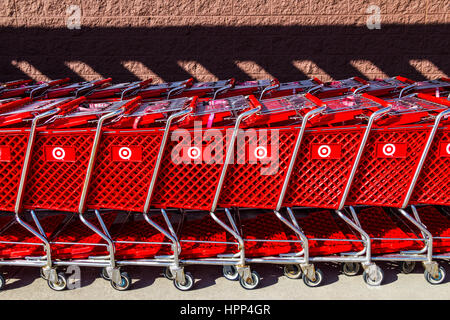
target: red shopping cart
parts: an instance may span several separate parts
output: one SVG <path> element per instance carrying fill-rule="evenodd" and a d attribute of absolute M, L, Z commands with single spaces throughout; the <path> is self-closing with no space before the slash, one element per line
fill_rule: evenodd
<path fill-rule="evenodd" d="M 46 240 L 48 245 L 47 260 L 53 259 L 43 271 L 44 278 L 48 279 L 49 286 L 55 290 L 63 290 L 67 284 L 64 273 L 57 273 L 53 266 L 63 266 L 78 263 L 74 260 L 81 252 L 86 255 L 89 251 L 79 249 L 88 246 L 104 246 L 113 254 L 113 245 L 109 237 L 105 234 L 106 226 L 99 213 L 95 213 L 96 222 L 92 222 L 83 215 L 85 210 L 87 191 L 98 144 L 104 122 L 113 117 L 132 111 L 140 100 L 140 97 L 126 102 L 88 103 L 84 97 L 69 102 L 70 106 L 57 114 L 53 112 L 53 116 L 37 127 L 40 118 L 35 117 L 27 147 L 26 159 L 24 163 L 19 190 L 24 189 L 24 192 L 19 192 L 15 206 L 17 212 L 29 208 L 34 217 L 34 209 L 40 209 L 71 212 L 78 212 L 78 216 L 90 234 L 94 233 L 100 237 L 88 237 L 87 231 L 63 235 L 59 237 L 52 237 L 51 241 Z M 106 266 L 115 267 L 114 260 L 108 257 L 103 259 L 85 260 L 78 260 L 79 265 Z M 128 275 L 115 272 L 112 281 L 115 285 L 120 286 L 129 280 Z M 77 237 L 78 241 L 70 242 L 72 235 Z M 72 229 L 79 228 L 76 221 Z M 104 243 L 95 242 L 101 238 Z M 93 242 L 83 243 L 83 239 Z M 69 238 L 68 242 L 60 241 Z M 46 117 L 52 115 L 47 112 Z M 70 254 L 70 262 L 67 255 Z M 82 125 L 81 129 L 76 127 Z"/>
<path fill-rule="evenodd" d="M 58 87 L 62 86 L 70 81 L 70 78 L 65 78 L 63 79 L 56 80 L 45 82 L 39 82 L 34 84 L 28 83 L 24 83 L 27 85 L 10 85 L 2 90 L 0 92 L 0 99 L 10 98 L 15 97 L 24 97 L 28 96 L 32 98 L 38 97 L 44 94 L 49 89 L 54 87 Z"/>
<path fill-rule="evenodd" d="M 112 79 L 108 77 L 107 79 L 99 80 L 87 81 L 75 83 L 71 83 L 54 88 L 47 89 L 43 98 L 47 99 L 61 97 L 71 97 L 69 96 L 79 97 L 88 93 L 97 88 L 109 86 Z"/>
<path fill-rule="evenodd" d="M 48 259 L 49 251 L 47 237 L 57 226 L 61 220 L 61 216 L 55 215 L 50 218 L 45 218 L 42 222 L 48 229 L 47 233 L 44 232 L 34 213 L 26 218 L 32 218 L 32 222 L 21 217 L 20 202 L 23 196 L 23 190 L 25 183 L 24 179 L 29 161 L 29 156 L 37 122 L 41 119 L 51 115 L 71 109 L 77 103 L 69 99 L 56 99 L 32 102 L 30 98 L 20 99 L 1 105 L 0 119 L 1 159 L 0 163 L 1 167 L 0 187 L 2 191 L 1 210 L 15 213 L 14 219 L 8 218 L 6 213 L 4 219 L 10 220 L 1 231 L 0 240 L 2 251 L 0 265 L 34 266 L 39 267 L 50 267 L 52 261 Z M 42 247 L 47 255 L 42 257 Z M 28 255 L 35 258 L 29 260 Z M 58 281 L 54 277 L 51 281 Z M 37 227 L 37 231 L 32 225 Z"/>

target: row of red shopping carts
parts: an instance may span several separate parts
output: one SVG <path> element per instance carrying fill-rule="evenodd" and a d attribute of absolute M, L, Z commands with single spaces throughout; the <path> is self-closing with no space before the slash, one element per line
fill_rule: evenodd
<path fill-rule="evenodd" d="M 417 262 L 424 263 L 426 281 L 435 284 L 444 282 L 445 271 L 437 261 L 450 259 L 450 183 L 448 167 L 450 159 L 450 120 L 450 79 L 415 82 L 402 77 L 369 81 L 356 78 L 326 83 L 313 79 L 281 84 L 275 80 L 237 82 L 233 79 L 198 84 L 191 80 L 153 85 L 148 81 L 111 85 L 111 79 L 78 83 L 65 79 L 41 83 L 25 80 L 3 83 L 0 94 L 0 265 L 40 267 L 41 275 L 53 290 L 64 290 L 68 284 L 63 268 L 73 265 L 100 267 L 102 276 L 117 290 L 126 290 L 131 284 L 131 278 L 123 269 L 129 266 L 165 266 L 164 274 L 180 291 L 192 288 L 195 279 L 184 268 L 190 265 L 220 265 L 227 280 L 237 280 L 246 289 L 256 288 L 261 279 L 249 265 L 264 263 L 283 265 L 286 277 L 302 279 L 307 286 L 319 286 L 324 276 L 314 265 L 321 262 L 342 263 L 345 275 L 356 275 L 362 266 L 365 283 L 380 286 L 384 274 L 376 261 L 400 262 L 404 273 L 412 272 Z"/>

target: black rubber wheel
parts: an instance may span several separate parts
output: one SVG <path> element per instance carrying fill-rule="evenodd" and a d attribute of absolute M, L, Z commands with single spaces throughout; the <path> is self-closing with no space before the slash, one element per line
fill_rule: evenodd
<path fill-rule="evenodd" d="M 425 279 L 431 284 L 434 285 L 440 284 L 445 280 L 446 274 L 445 270 L 443 267 L 439 267 L 438 272 L 439 270 L 438 277 L 436 278 L 432 277 L 432 275 L 427 271 L 424 272 Z"/>
<path fill-rule="evenodd" d="M 322 283 L 323 279 L 323 274 L 321 270 L 320 269 L 316 269 L 315 272 L 315 277 L 316 279 L 314 281 L 309 279 L 306 275 L 303 276 L 303 280 L 306 286 L 307 285 L 309 287 L 317 287 Z"/>
<path fill-rule="evenodd" d="M 365 270 L 363 273 L 363 278 L 366 284 L 370 285 L 371 286 L 380 286 L 384 278 L 384 274 L 383 270 L 379 267 L 377 265 L 376 278 L 374 279 L 370 278 L 367 272 Z"/>
<path fill-rule="evenodd" d="M 412 273 L 414 270 L 416 266 L 416 262 L 414 261 L 404 261 L 402 264 L 401 268 L 403 273 L 406 274 Z"/>
<path fill-rule="evenodd" d="M 359 263 L 353 262 L 347 262 L 342 265 L 342 269 L 343 273 L 347 276 L 355 276 L 359 273 L 360 269 L 361 268 Z"/>
<path fill-rule="evenodd" d="M 119 291 L 124 291 L 128 289 L 130 287 L 131 283 L 131 279 L 127 273 L 126 272 L 122 272 L 121 275 L 121 282 L 118 284 L 114 283 L 114 281 L 110 280 L 111 286 L 115 289 Z"/>
<path fill-rule="evenodd" d="M 236 267 L 232 265 L 227 265 L 223 266 L 223 274 L 226 279 L 232 281 L 237 281 L 239 278 L 239 274 Z"/>
<path fill-rule="evenodd" d="M 239 279 L 240 284 L 243 288 L 247 290 L 252 290 L 259 286 L 260 281 L 260 277 L 258 273 L 256 271 L 252 271 L 251 274 L 251 278 L 250 276 L 251 281 L 246 281 L 242 278 Z"/>
<path fill-rule="evenodd" d="M 65 274 L 62 272 L 61 272 L 57 274 L 57 279 L 58 279 L 57 283 L 53 283 L 52 281 L 48 280 L 47 281 L 49 287 L 53 290 L 58 291 L 62 291 L 66 289 L 67 287 L 67 280 Z"/>
<path fill-rule="evenodd" d="M 111 279 L 109 275 L 108 274 L 107 269 L 105 266 L 103 269 L 102 267 L 100 274 L 101 278 L 102 278 L 107 281 L 111 281 Z"/>
<path fill-rule="evenodd" d="M 286 277 L 290 279 L 300 279 L 302 276 L 302 271 L 300 266 L 296 264 L 292 264 L 290 265 L 285 265 L 283 268 L 283 272 Z"/>
<path fill-rule="evenodd" d="M 175 278 L 175 277 L 172 273 L 169 267 L 166 267 L 163 274 L 166 279 L 170 280 L 174 280 Z"/>
<path fill-rule="evenodd" d="M 174 286 L 178 289 L 182 291 L 187 291 L 191 289 L 193 287 L 194 283 L 194 279 L 192 275 L 188 272 L 186 272 L 185 275 L 185 279 L 184 284 L 176 280 L 178 279 L 174 279 Z"/>

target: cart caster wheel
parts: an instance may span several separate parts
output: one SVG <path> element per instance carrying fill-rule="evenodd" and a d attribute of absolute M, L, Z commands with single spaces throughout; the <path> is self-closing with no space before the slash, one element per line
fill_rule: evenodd
<path fill-rule="evenodd" d="M 437 278 L 435 278 L 427 271 L 424 272 L 425 279 L 431 284 L 434 285 L 440 284 L 445 280 L 446 274 L 445 270 L 441 265 L 439 268 L 439 273 Z"/>
<path fill-rule="evenodd" d="M 251 274 L 251 281 L 246 281 L 242 278 L 239 279 L 240 283 L 240 284 L 244 289 L 251 290 L 255 289 L 259 284 L 260 280 L 260 276 L 259 275 L 256 271 L 252 271 Z"/>
<path fill-rule="evenodd" d="M 349 276 L 355 276 L 359 273 L 360 269 L 360 264 L 355 262 L 346 262 L 348 263 L 344 263 L 342 267 L 342 272 L 343 270 L 344 275 Z"/>
<path fill-rule="evenodd" d="M 416 266 L 416 262 L 414 261 L 404 261 L 402 264 L 401 268 L 403 273 L 406 274 L 412 273 L 414 270 Z"/>
<path fill-rule="evenodd" d="M 48 285 L 52 290 L 59 291 L 65 290 L 67 287 L 67 282 L 66 277 L 64 273 L 61 272 L 57 274 L 58 282 L 56 283 L 54 283 L 49 280 L 47 280 Z"/>
<path fill-rule="evenodd" d="M 183 283 L 180 282 L 175 279 L 173 280 L 176 288 L 182 291 L 186 291 L 190 290 L 193 286 L 194 284 L 194 280 L 191 274 L 187 272 L 185 274 L 185 282 Z"/>
<path fill-rule="evenodd" d="M 226 279 L 232 281 L 237 281 L 239 278 L 239 274 L 236 267 L 231 265 L 225 265 L 223 268 L 223 274 Z"/>
<path fill-rule="evenodd" d="M 0 274 L 0 289 L 1 291 L 4 287 L 6 282 L 4 277 L 2 277 L 4 276 Z"/>
<path fill-rule="evenodd" d="M 109 281 L 111 280 L 110 276 L 109 276 L 106 268 L 105 267 L 103 268 L 102 269 L 100 273 L 101 278 L 103 278 L 105 280 Z"/>
<path fill-rule="evenodd" d="M 380 286 L 384 278 L 384 273 L 380 267 L 377 267 L 376 276 L 375 274 L 375 279 L 370 278 L 369 274 L 365 271 L 363 273 L 363 278 L 366 284 L 370 285 L 371 286 Z"/>
<path fill-rule="evenodd" d="M 293 265 L 285 265 L 283 269 L 284 276 L 285 276 L 290 279 L 300 279 L 302 276 L 302 271 L 299 265 L 295 264 L 291 264 Z"/>
<path fill-rule="evenodd" d="M 166 267 L 163 274 L 166 279 L 170 280 L 174 280 L 175 278 L 175 277 L 172 273 L 169 267 Z"/>
<path fill-rule="evenodd" d="M 306 286 L 307 285 L 309 287 L 318 287 L 321 283 L 323 279 L 323 274 L 321 270 L 320 269 L 316 269 L 315 271 L 315 275 L 316 279 L 315 281 L 310 280 L 306 275 L 303 276 L 303 280 Z"/>
<path fill-rule="evenodd" d="M 120 291 L 124 291 L 128 289 L 130 287 L 131 283 L 131 279 L 128 274 L 127 272 L 121 272 L 121 281 L 119 284 L 113 283 L 115 282 L 111 280 L 110 282 L 112 287 L 117 290 Z"/>
<path fill-rule="evenodd" d="M 40 268 L 40 278 L 45 279 L 43 280 L 48 280 L 44 273 L 43 268 Z"/>

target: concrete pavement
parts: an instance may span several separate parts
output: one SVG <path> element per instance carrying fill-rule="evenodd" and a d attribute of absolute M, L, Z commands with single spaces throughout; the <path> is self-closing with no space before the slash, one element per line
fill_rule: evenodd
<path fill-rule="evenodd" d="M 0 299 L 6 300 L 11 299 L 129 299 L 187 299 L 191 300 L 206 299 L 306 299 L 450 299 L 450 264 L 442 263 L 447 272 L 447 280 L 441 285 L 433 286 L 427 283 L 423 275 L 423 268 L 419 265 L 413 274 L 402 274 L 396 265 L 383 263 L 379 265 L 383 268 L 385 275 L 384 283 L 379 287 L 370 287 L 365 284 L 361 275 L 353 277 L 347 277 L 340 272 L 340 266 L 332 264 L 319 265 L 325 276 L 322 287 L 312 288 L 306 287 L 302 280 L 294 280 L 288 279 L 282 275 L 282 270 L 279 266 L 267 265 L 256 265 L 253 269 L 258 271 L 262 279 L 259 288 L 252 291 L 244 290 L 238 283 L 226 280 L 221 274 L 221 268 L 216 266 L 190 266 L 187 270 L 191 272 L 197 281 L 192 291 L 183 292 L 176 289 L 172 282 L 162 277 L 162 268 L 129 267 L 127 271 L 134 281 L 129 291 L 120 292 L 113 289 L 109 283 L 99 277 L 99 269 L 89 268 L 81 268 L 81 287 L 56 293 L 48 287 L 46 282 L 39 277 L 39 270 L 35 268 L 1 268 L 7 280 L 6 286 L 0 294 Z"/>

